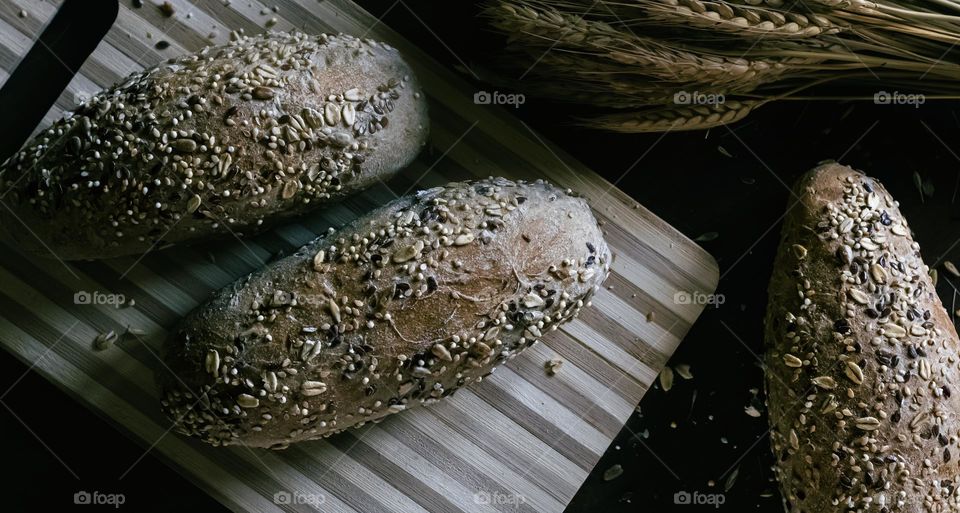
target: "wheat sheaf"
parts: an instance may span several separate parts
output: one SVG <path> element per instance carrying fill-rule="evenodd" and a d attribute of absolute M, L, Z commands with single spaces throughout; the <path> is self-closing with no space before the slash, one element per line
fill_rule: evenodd
<path fill-rule="evenodd" d="M 876 98 L 882 102 L 897 102 L 900 90 L 929 99 L 960 98 L 960 0 L 791 0 L 488 0 L 482 13 L 494 28 L 506 35 L 510 69 L 503 70 L 501 81 L 515 90 L 552 100 L 592 106 L 589 115 L 575 118 L 577 123 L 596 128 L 622 132 L 656 132 L 705 129 L 741 120 L 769 101 L 822 97 L 828 83 L 842 84 L 844 91 L 855 90 L 851 98 Z"/>

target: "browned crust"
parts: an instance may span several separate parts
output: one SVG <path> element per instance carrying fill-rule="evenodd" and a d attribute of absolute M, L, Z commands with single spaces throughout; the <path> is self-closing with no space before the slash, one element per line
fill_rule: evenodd
<path fill-rule="evenodd" d="M 178 429 L 217 445 L 242 443 L 252 446 L 281 448 L 292 442 L 324 436 L 411 407 L 428 404 L 482 378 L 549 331 L 572 318 L 587 304 L 608 273 L 610 253 L 586 201 L 544 182 L 527 183 L 490 179 L 476 182 L 453 183 L 398 200 L 302 248 L 297 253 L 220 291 L 209 303 L 197 309 L 172 333 L 165 362 L 174 372 L 160 375 L 164 410 L 178 422 Z"/>
<path fill-rule="evenodd" d="M 0 169 L 0 191 L 9 210 L 0 208 L 0 224 L 19 247 L 29 252 L 66 259 L 89 259 L 141 253 L 173 243 L 232 233 L 240 235 L 259 231 L 279 220 L 299 214 L 381 181 L 411 162 L 427 139 L 426 101 L 412 72 L 396 50 L 385 44 L 346 36 L 268 33 L 179 58 L 130 76 L 122 83 L 96 95 L 68 117 L 53 124 Z"/>
<path fill-rule="evenodd" d="M 850 168 L 829 162 L 804 175 L 793 189 L 799 201 L 786 218 L 769 291 L 765 336 L 768 350 L 765 357 L 772 446 L 777 460 L 776 470 L 789 511 L 819 513 L 857 511 L 924 512 L 960 512 L 957 491 L 958 422 L 957 369 L 957 333 L 941 302 L 897 204 L 880 183 Z"/>

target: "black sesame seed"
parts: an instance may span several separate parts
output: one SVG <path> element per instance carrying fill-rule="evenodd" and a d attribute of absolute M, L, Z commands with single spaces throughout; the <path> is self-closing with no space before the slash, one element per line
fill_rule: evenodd
<path fill-rule="evenodd" d="M 155 44 L 155 48 L 158 50 L 163 50 L 169 48 L 170 44 L 168 41 L 164 40 L 160 40 Z"/>

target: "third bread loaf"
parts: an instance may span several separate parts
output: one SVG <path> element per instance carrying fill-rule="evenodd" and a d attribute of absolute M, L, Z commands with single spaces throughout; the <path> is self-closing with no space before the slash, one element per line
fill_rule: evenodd
<path fill-rule="evenodd" d="M 799 202 L 787 215 L 771 282 L 765 332 L 767 347 L 765 363 L 772 446 L 777 460 L 776 471 L 790 513 L 892 512 L 960 512 L 958 461 L 960 457 L 960 394 L 956 382 L 960 376 L 957 334 L 952 321 L 941 304 L 917 246 L 895 200 L 879 182 L 847 167 L 830 162 L 806 174 L 793 189 Z"/>

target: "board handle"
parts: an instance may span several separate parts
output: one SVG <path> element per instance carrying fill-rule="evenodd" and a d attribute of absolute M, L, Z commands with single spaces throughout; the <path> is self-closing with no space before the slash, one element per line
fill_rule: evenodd
<path fill-rule="evenodd" d="M 17 152 L 40 123 L 79 69 L 103 38 L 118 17 L 119 0 L 65 0 L 28 52 L 20 61 L 0 90 L 0 109 L 5 119 L 0 126 L 0 163 L 4 162 Z"/>

